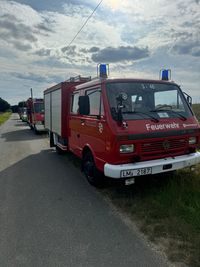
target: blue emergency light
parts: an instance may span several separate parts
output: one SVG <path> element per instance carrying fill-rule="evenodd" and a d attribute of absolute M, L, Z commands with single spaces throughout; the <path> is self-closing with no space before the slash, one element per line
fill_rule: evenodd
<path fill-rule="evenodd" d="M 171 79 L 171 70 L 169 69 L 164 69 L 160 70 L 160 77 L 162 80 L 166 80 L 166 81 L 170 79 Z"/>
<path fill-rule="evenodd" d="M 98 64 L 97 67 L 97 76 L 101 77 L 102 78 L 107 78 L 109 73 L 109 65 L 107 64 Z"/>

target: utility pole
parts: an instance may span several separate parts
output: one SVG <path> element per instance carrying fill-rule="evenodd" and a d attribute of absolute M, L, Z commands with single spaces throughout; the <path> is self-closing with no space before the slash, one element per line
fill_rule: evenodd
<path fill-rule="evenodd" d="M 35 117 L 35 111 L 33 99 L 33 92 L 32 88 L 30 89 L 31 93 L 31 99 L 32 105 L 33 115 L 32 120 L 34 123 Z M 32 117 L 32 113 L 31 111 L 31 115 Z"/>
<path fill-rule="evenodd" d="M 33 92 L 32 88 L 30 89 L 31 93 L 31 97 L 33 100 Z"/>

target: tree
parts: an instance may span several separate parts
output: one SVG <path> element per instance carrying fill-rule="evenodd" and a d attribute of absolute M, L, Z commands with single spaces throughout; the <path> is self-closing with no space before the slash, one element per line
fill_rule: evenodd
<path fill-rule="evenodd" d="M 4 112 L 8 110 L 10 108 L 10 104 L 6 101 L 0 97 L 0 112 Z"/>
<path fill-rule="evenodd" d="M 26 101 L 21 101 L 18 103 L 18 107 L 26 107 Z"/>
<path fill-rule="evenodd" d="M 13 113 L 17 113 L 18 111 L 18 105 L 13 105 L 12 104 L 11 109 Z"/>

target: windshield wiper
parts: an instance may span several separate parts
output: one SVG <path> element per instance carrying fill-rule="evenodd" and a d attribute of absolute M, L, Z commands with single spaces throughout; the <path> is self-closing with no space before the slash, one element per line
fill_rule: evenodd
<path fill-rule="evenodd" d="M 136 111 L 124 111 L 121 113 L 126 114 L 134 114 L 143 115 L 141 114 L 146 115 L 151 118 L 151 120 L 155 122 L 159 122 L 159 119 L 158 119 L 146 112 Z M 144 116 L 141 117 L 146 118 Z"/>
<path fill-rule="evenodd" d="M 170 112 L 175 114 L 179 116 L 179 118 L 185 121 L 186 120 L 188 119 L 185 117 L 185 116 L 178 112 L 171 109 L 164 109 L 160 107 L 153 110 L 150 110 L 150 112 L 157 112 L 161 111 L 166 112 Z M 167 106 L 169 105 L 164 105 Z"/>
<path fill-rule="evenodd" d="M 169 108 L 170 108 L 171 111 L 173 107 L 171 106 L 173 105 L 162 104 L 164 105 L 159 105 L 154 109 L 157 110 L 163 110 L 164 107 L 164 109 Z M 167 110 L 168 110 L 169 109 L 167 109 Z"/>

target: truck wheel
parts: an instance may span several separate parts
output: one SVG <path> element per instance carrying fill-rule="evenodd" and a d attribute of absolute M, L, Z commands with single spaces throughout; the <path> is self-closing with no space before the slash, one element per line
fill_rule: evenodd
<path fill-rule="evenodd" d="M 54 142 L 53 133 L 51 132 L 49 132 L 49 137 L 50 147 L 54 147 L 55 146 Z"/>
<path fill-rule="evenodd" d="M 38 130 L 37 130 L 35 125 L 34 124 L 33 130 L 36 135 L 38 135 Z"/>
<path fill-rule="evenodd" d="M 103 181 L 104 177 L 102 177 L 102 175 L 98 169 L 96 168 L 93 156 L 91 152 L 89 151 L 83 156 L 82 167 L 83 171 L 87 179 L 90 184 L 96 187 L 102 187 L 103 185 Z"/>
<path fill-rule="evenodd" d="M 58 155 L 60 155 L 64 154 L 64 152 L 61 148 L 56 145 L 55 148 L 56 146 L 56 151 Z"/>

